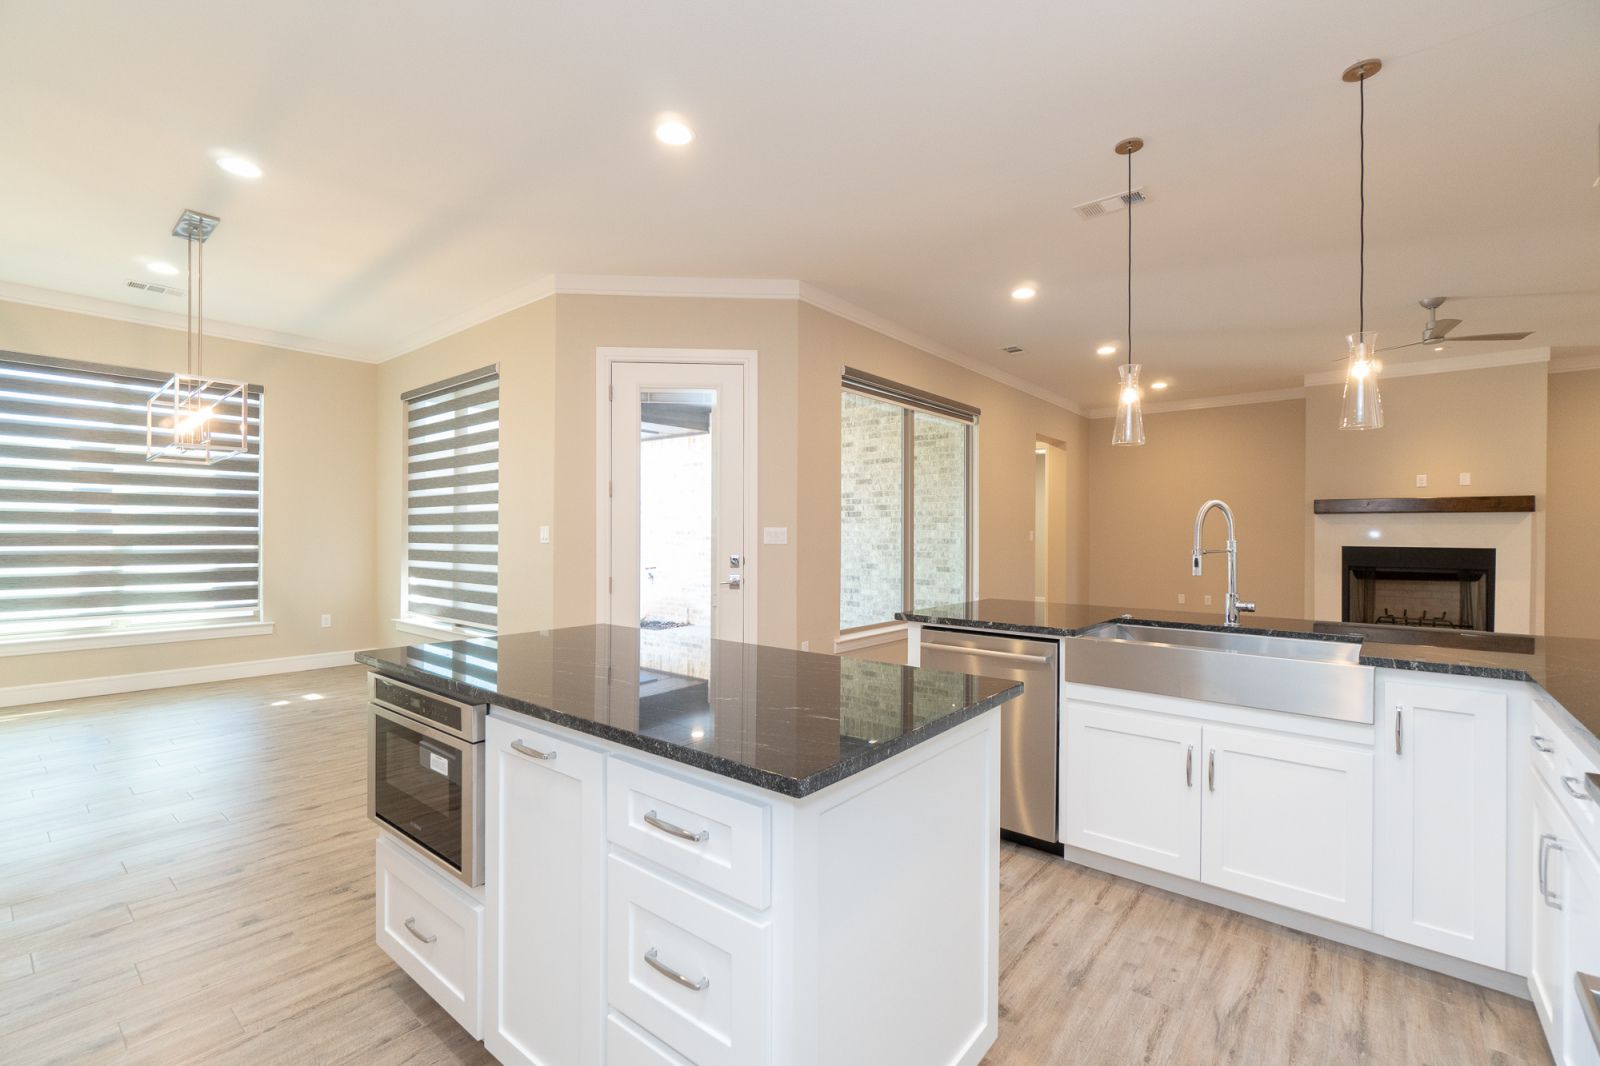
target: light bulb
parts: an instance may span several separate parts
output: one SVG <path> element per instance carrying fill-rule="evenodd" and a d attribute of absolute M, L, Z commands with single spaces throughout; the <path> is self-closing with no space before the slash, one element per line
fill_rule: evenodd
<path fill-rule="evenodd" d="M 1136 389 L 1129 387 L 1123 389 L 1120 394 L 1120 403 L 1131 405 L 1139 399 L 1139 394 Z"/>
<path fill-rule="evenodd" d="M 1370 372 L 1370 365 L 1368 361 L 1364 359 L 1360 359 L 1350 365 L 1350 376 L 1357 379 L 1363 379 L 1367 377 Z"/>

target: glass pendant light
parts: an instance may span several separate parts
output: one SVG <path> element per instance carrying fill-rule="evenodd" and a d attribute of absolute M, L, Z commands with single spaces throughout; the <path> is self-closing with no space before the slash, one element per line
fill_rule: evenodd
<path fill-rule="evenodd" d="M 1145 443 L 1141 404 L 1142 394 L 1139 385 L 1140 365 L 1132 362 L 1132 217 L 1135 204 L 1132 183 L 1132 155 L 1144 147 L 1143 139 L 1135 137 L 1123 140 L 1116 145 L 1115 152 L 1127 158 L 1127 192 L 1124 197 L 1125 207 L 1128 217 L 1127 318 L 1126 363 L 1118 368 L 1119 378 L 1118 404 L 1113 429 L 1112 444 L 1116 446 L 1139 446 Z"/>
<path fill-rule="evenodd" d="M 1359 148 L 1360 232 L 1358 303 L 1358 331 L 1347 337 L 1348 352 L 1340 424 L 1341 430 L 1365 430 L 1382 428 L 1384 420 L 1378 379 L 1382 364 L 1377 359 L 1376 332 L 1365 330 L 1364 314 L 1365 191 L 1364 90 L 1365 81 L 1380 71 L 1383 64 L 1375 58 L 1352 65 L 1343 72 L 1342 79 L 1346 82 L 1357 82 L 1360 91 Z"/>

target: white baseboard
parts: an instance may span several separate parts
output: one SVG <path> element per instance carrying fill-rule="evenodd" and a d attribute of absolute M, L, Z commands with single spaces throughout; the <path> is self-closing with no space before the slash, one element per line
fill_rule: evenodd
<path fill-rule="evenodd" d="M 1531 999 L 1526 977 L 1395 941 L 1371 931 L 1350 926 L 1137 865 L 1067 845 L 1063 856 L 1067 861 L 1241 913 L 1270 922 L 1483 986 L 1526 1000 Z"/>
<path fill-rule="evenodd" d="M 354 664 L 354 650 L 227 663 L 41 683 L 0 688 L 0 708 L 173 687 L 210 682 L 320 669 Z"/>

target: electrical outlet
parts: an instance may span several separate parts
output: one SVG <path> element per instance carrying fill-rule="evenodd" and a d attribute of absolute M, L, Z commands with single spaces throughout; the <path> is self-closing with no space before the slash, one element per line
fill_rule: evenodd
<path fill-rule="evenodd" d="M 801 641 L 800 650 L 804 652 L 809 650 L 809 640 L 805 641 Z"/>
<path fill-rule="evenodd" d="M 1463 472 L 1459 474 L 1459 485 L 1464 486 L 1470 486 L 1472 483 L 1472 476 L 1470 472 Z"/>
<path fill-rule="evenodd" d="M 331 628 L 332 624 L 332 614 L 323 614 L 321 616 L 320 623 L 322 628 Z"/>
<path fill-rule="evenodd" d="M 1427 487 L 1428 483 L 1428 474 L 1417 474 L 1415 480 L 1416 487 Z"/>
<path fill-rule="evenodd" d="M 1180 592 L 1177 596 L 1177 601 L 1180 606 L 1186 604 L 1186 594 Z"/>
<path fill-rule="evenodd" d="M 539 543 L 544 544 L 550 543 L 551 537 L 550 526 L 542 524 L 539 528 Z"/>
<path fill-rule="evenodd" d="M 1204 605 L 1211 606 L 1213 600 L 1213 596 L 1209 594 L 1204 596 Z"/>

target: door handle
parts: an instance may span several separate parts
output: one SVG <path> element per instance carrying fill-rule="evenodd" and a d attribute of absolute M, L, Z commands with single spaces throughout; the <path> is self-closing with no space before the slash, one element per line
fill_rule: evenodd
<path fill-rule="evenodd" d="M 1216 753 L 1215 749 L 1210 749 L 1208 757 L 1208 787 L 1211 792 L 1215 793 L 1216 761 Z"/>
<path fill-rule="evenodd" d="M 737 591 L 742 588 L 742 575 L 738 574 L 730 574 L 727 580 L 718 583 L 721 585 Z"/>
<path fill-rule="evenodd" d="M 555 751 L 543 752 L 525 744 L 520 740 L 513 740 L 510 747 L 517 753 L 543 761 L 554 761 L 558 755 Z"/>
<path fill-rule="evenodd" d="M 1540 838 L 1538 869 L 1538 881 L 1540 893 L 1546 905 L 1556 910 L 1563 909 L 1560 895 L 1551 891 L 1548 882 L 1548 857 L 1550 852 L 1564 850 L 1553 834 L 1542 834 Z"/>
<path fill-rule="evenodd" d="M 1403 754 L 1403 742 L 1402 738 L 1403 722 L 1403 709 L 1396 706 L 1395 713 L 1395 722 L 1394 743 L 1396 756 Z"/>
<path fill-rule="evenodd" d="M 1187 747 L 1185 769 L 1186 783 L 1186 787 L 1193 788 L 1193 760 L 1194 748 L 1192 744 Z"/>
<path fill-rule="evenodd" d="M 1553 745 L 1544 737 L 1540 735 L 1532 735 L 1531 740 L 1532 746 L 1538 751 L 1542 753 L 1549 753 L 1553 752 Z"/>
<path fill-rule="evenodd" d="M 1583 780 L 1574 776 L 1562 776 L 1561 781 L 1563 786 L 1571 797 L 1581 800 L 1587 800 L 1592 799 Z"/>

